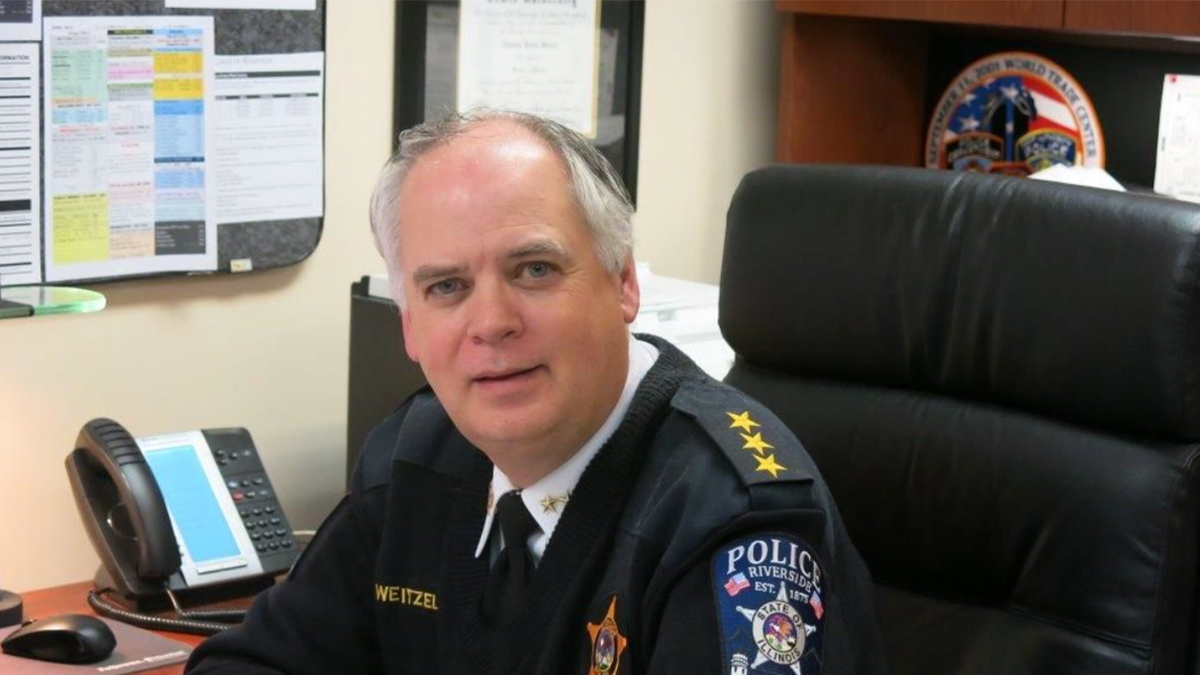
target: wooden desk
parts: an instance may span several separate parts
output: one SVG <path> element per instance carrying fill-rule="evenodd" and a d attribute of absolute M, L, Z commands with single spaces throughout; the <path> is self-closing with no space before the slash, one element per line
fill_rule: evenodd
<path fill-rule="evenodd" d="M 57 614 L 68 613 L 79 613 L 96 615 L 87 604 L 86 597 L 88 592 L 92 587 L 92 582 L 83 582 L 22 593 L 26 619 L 38 619 Z M 159 635 L 188 644 L 194 647 L 204 640 L 204 636 L 162 631 L 156 631 Z M 176 664 L 139 672 L 151 675 L 180 675 L 183 671 L 183 664 Z"/>

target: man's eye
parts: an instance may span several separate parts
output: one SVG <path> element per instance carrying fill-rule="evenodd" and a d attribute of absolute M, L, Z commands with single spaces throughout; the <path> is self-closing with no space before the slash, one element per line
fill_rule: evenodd
<path fill-rule="evenodd" d="M 549 276 L 553 269 L 549 263 L 541 262 L 532 262 L 524 265 L 524 272 L 531 278 L 543 278 Z"/>
<path fill-rule="evenodd" d="M 428 287 L 428 293 L 435 296 L 446 296 L 454 293 L 461 288 L 461 281 L 457 279 L 444 279 L 433 284 Z"/>

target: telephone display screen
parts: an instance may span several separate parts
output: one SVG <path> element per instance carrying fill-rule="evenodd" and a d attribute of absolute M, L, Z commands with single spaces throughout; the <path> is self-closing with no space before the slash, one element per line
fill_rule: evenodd
<path fill-rule="evenodd" d="M 241 552 L 193 447 L 187 445 L 153 450 L 144 454 L 158 483 L 185 549 L 196 564 L 236 556 Z"/>

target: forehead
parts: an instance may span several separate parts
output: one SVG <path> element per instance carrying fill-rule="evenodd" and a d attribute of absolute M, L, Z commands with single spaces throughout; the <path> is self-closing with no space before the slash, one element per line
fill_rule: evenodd
<path fill-rule="evenodd" d="M 429 150 L 417 159 L 401 186 L 401 207 L 414 206 L 416 211 L 428 203 L 436 203 L 442 208 L 486 200 L 505 201 L 543 198 L 566 192 L 569 188 L 565 164 L 546 142 L 523 126 L 507 120 L 494 120 L 476 124 Z"/>
<path fill-rule="evenodd" d="M 432 239 L 482 237 L 497 229 L 518 226 L 535 226 L 559 229 L 583 222 L 571 192 L 565 163 L 551 147 L 534 133 L 513 122 L 504 120 L 480 123 L 449 139 L 418 158 L 400 186 L 400 216 L 401 256 L 406 257 L 412 244 Z"/>

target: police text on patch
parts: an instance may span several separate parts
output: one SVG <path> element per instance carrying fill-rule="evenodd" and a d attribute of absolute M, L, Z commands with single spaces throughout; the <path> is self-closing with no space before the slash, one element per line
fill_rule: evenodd
<path fill-rule="evenodd" d="M 768 540 L 759 539 L 729 549 L 727 553 L 727 575 L 731 575 L 735 572 L 737 563 L 744 559 L 749 565 L 746 570 L 747 575 L 752 578 L 762 577 L 781 578 L 802 588 L 806 592 L 810 592 L 815 588 L 820 590 L 821 578 L 820 570 L 809 551 L 802 548 L 796 543 L 781 538 L 772 538 Z M 778 567 L 791 568 L 786 570 Z"/>

